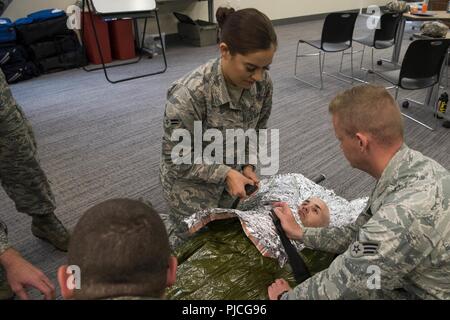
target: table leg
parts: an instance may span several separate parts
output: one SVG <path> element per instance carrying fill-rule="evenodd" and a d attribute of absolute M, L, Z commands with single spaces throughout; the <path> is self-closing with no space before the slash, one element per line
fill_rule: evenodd
<path fill-rule="evenodd" d="M 386 61 L 393 64 L 398 65 L 401 51 L 402 44 L 404 36 L 404 32 L 406 23 L 406 18 L 402 17 L 397 31 L 394 49 L 392 55 L 391 61 Z"/>
<path fill-rule="evenodd" d="M 208 8 L 209 22 L 213 23 L 214 21 L 214 1 L 212 0 L 208 0 Z"/>

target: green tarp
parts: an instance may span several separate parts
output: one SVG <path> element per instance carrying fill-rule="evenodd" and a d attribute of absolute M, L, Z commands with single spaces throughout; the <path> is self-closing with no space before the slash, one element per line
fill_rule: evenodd
<path fill-rule="evenodd" d="M 276 259 L 263 257 L 261 254 L 246 236 L 238 219 L 229 220 L 212 222 L 177 250 L 176 254 L 179 262 L 176 284 L 168 290 L 167 296 L 171 299 L 218 300 L 240 300 L 267 299 L 267 288 L 276 278 L 285 278 L 292 286 L 296 285 L 288 265 L 281 269 Z M 313 274 L 327 268 L 334 258 L 333 254 L 305 249 L 301 253 L 309 270 Z"/>

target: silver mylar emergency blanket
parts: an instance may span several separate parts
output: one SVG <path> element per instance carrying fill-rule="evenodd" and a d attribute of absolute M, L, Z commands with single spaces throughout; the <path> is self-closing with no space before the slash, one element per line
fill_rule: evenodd
<path fill-rule="evenodd" d="M 278 259 L 280 266 L 283 267 L 287 261 L 287 257 L 270 214 L 271 203 L 279 201 L 287 202 L 292 211 L 297 222 L 302 225 L 296 208 L 305 200 L 311 197 L 318 197 L 325 201 L 329 207 L 331 219 L 330 227 L 341 226 L 354 222 L 366 206 L 367 198 L 357 199 L 350 202 L 331 191 L 317 184 L 300 174 L 285 174 L 271 177 L 260 181 L 260 190 L 238 206 L 238 210 L 217 208 L 199 211 L 183 221 L 188 225 L 190 233 L 195 233 L 211 221 L 233 218 L 239 218 L 244 231 L 247 236 L 264 256 Z M 291 241 L 299 250 L 303 249 L 303 245 L 296 241 Z"/>

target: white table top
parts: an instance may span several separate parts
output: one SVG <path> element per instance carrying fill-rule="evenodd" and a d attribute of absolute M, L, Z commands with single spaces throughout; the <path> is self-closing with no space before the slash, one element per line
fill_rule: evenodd
<path fill-rule="evenodd" d="M 140 12 L 151 11 L 156 9 L 156 4 L 155 0 L 91 0 L 96 12 L 100 14 L 130 13 Z"/>

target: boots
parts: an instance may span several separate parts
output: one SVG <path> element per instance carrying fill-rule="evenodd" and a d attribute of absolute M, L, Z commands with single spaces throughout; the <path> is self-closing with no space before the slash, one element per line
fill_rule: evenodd
<path fill-rule="evenodd" d="M 34 216 L 32 220 L 32 224 L 31 229 L 33 235 L 52 244 L 57 249 L 62 251 L 67 252 L 70 238 L 69 232 L 67 230 L 58 218 L 53 214 L 43 216 Z"/>

